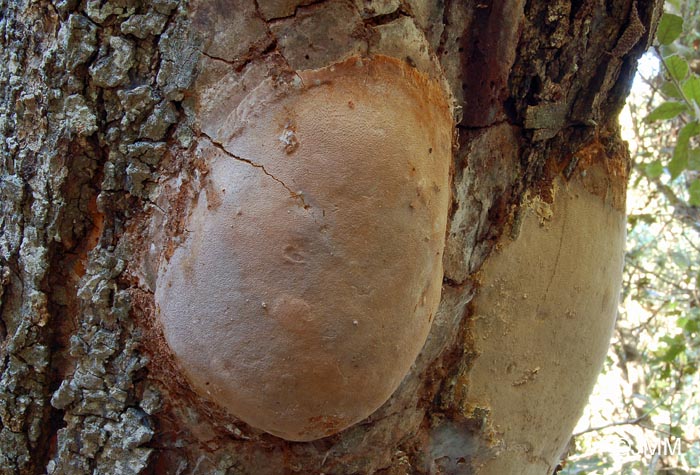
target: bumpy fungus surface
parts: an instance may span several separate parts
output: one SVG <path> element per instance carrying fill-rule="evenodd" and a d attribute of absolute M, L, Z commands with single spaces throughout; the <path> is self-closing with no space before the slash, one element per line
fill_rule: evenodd
<path fill-rule="evenodd" d="M 300 72 L 290 83 L 266 79 L 256 88 L 222 122 L 211 139 L 202 139 L 199 150 L 210 171 L 187 225 L 187 237 L 160 270 L 156 294 L 158 312 L 168 344 L 194 389 L 252 426 L 289 440 L 311 440 L 333 434 L 367 417 L 390 397 L 413 363 L 426 338 L 441 293 L 442 261 L 449 196 L 449 175 L 453 124 L 449 106 L 441 87 L 406 65 L 393 59 L 378 57 L 370 60 L 357 58 L 320 70 Z"/>

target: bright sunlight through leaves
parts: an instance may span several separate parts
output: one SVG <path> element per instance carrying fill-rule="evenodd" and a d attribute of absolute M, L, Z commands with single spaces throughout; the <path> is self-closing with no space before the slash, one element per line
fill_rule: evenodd
<path fill-rule="evenodd" d="M 603 373 L 576 430 L 561 474 L 698 474 L 700 463 L 700 377 L 697 370 L 700 350 L 700 0 L 668 0 L 660 22 L 654 47 L 642 58 L 628 103 L 620 118 L 623 136 L 629 143 L 633 163 L 628 196 L 628 235 L 626 265 L 616 331 Z"/>

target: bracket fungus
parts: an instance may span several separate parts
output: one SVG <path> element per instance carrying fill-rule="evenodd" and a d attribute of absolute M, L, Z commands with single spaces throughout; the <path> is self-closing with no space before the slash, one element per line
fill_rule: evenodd
<path fill-rule="evenodd" d="M 185 239 L 160 268 L 155 296 L 158 316 L 171 352 L 195 391 L 253 427 L 288 440 L 308 441 L 334 434 L 369 416 L 391 396 L 411 367 L 425 341 L 441 296 L 442 261 L 449 204 L 453 122 L 449 101 L 439 83 L 394 58 L 377 57 L 355 58 L 322 69 L 298 72 L 290 81 L 268 78 L 256 87 L 218 124 L 208 124 L 212 134 L 202 136 L 197 151 L 205 162 L 209 173 L 187 220 Z"/>

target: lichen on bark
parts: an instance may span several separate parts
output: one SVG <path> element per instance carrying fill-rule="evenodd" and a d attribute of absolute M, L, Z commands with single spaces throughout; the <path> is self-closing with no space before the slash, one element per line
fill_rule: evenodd
<path fill-rule="evenodd" d="M 141 84 L 154 87 L 159 66 L 158 36 L 167 21 L 175 21 L 177 2 L 162 0 L 148 6 L 130 2 L 2 2 L 3 57 L 2 96 L 3 159 L 0 186 L 2 193 L 2 332 L 4 343 L 0 352 L 0 473 L 138 473 L 146 466 L 151 449 L 143 448 L 153 434 L 145 409 L 139 407 L 138 396 L 145 386 L 135 387 L 136 374 L 148 360 L 138 352 L 138 332 L 129 315 L 129 296 L 121 277 L 125 261 L 117 256 L 124 252 L 122 238 L 128 216 L 148 205 L 148 185 L 158 180 L 153 172 L 166 155 L 165 136 L 180 112 L 157 87 L 153 91 L 155 105 L 147 104 L 141 112 L 119 100 Z M 152 397 L 146 406 L 150 412 L 157 406 Z M 135 15 L 140 15 L 123 28 L 119 26 Z M 130 32 L 140 25 L 144 27 L 136 36 Z"/>

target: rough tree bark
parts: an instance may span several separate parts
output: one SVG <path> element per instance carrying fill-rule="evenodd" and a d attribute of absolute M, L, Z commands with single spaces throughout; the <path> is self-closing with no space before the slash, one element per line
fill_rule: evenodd
<path fill-rule="evenodd" d="M 0 474 L 166 473 L 181 474 L 552 473 L 604 358 L 613 318 L 624 228 L 624 197 L 628 157 L 615 124 L 640 55 L 648 46 L 661 10 L 661 0 L 506 0 L 502 1 L 346 0 L 191 0 L 189 4 L 171 0 L 6 0 L 1 2 L 2 64 L 0 262 Z M 288 442 L 245 425 L 195 393 L 178 373 L 162 337 L 152 298 L 159 264 L 183 232 L 184 221 L 208 168 L 195 151 L 203 137 L 203 121 L 216 119 L 265 78 L 325 67 L 353 56 L 394 56 L 437 80 L 444 78 L 458 108 L 441 305 L 421 354 L 393 397 L 367 419 L 336 435 L 311 442 Z"/>

